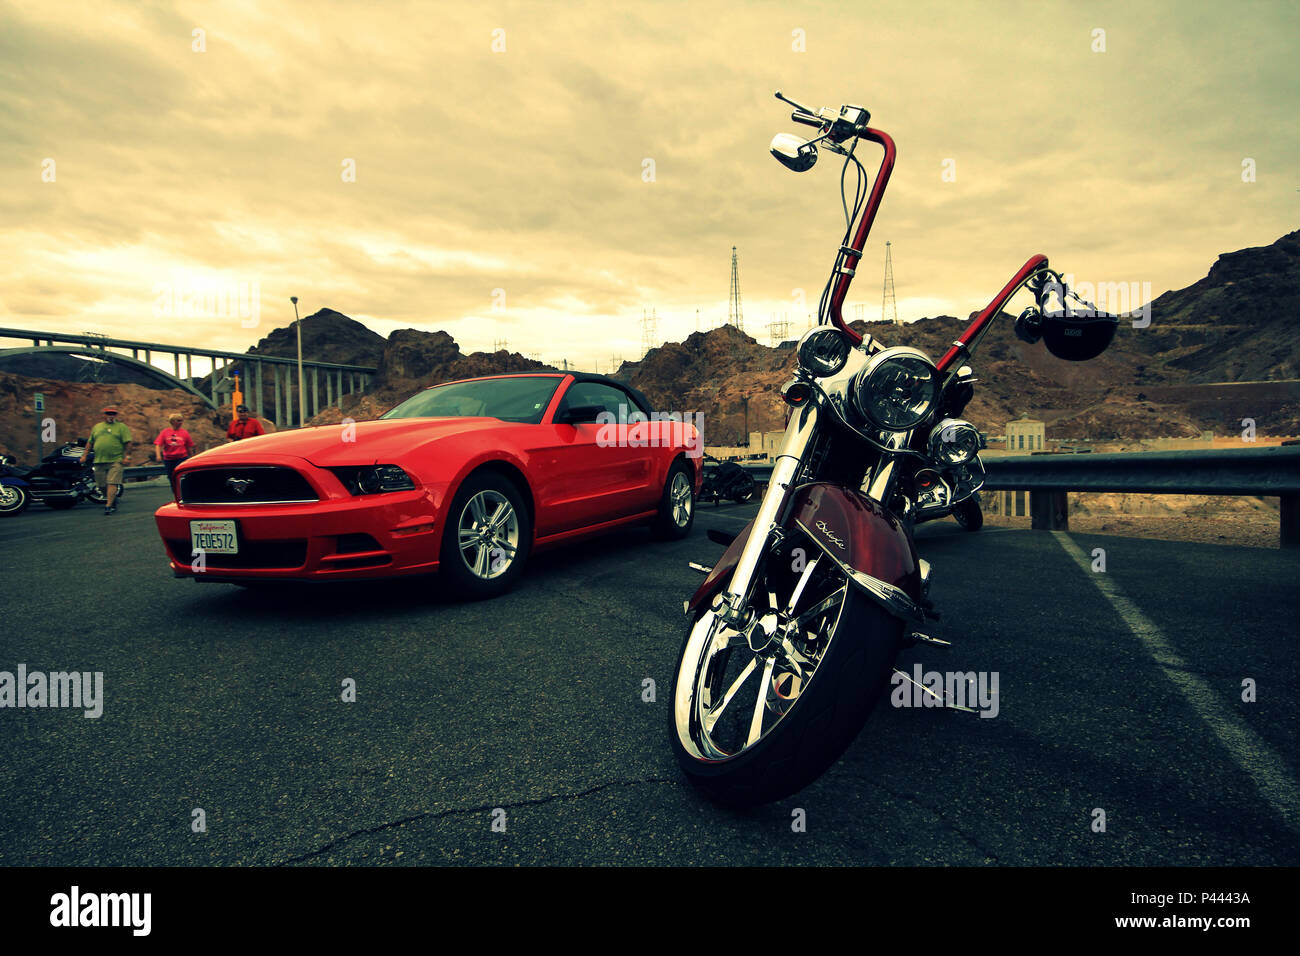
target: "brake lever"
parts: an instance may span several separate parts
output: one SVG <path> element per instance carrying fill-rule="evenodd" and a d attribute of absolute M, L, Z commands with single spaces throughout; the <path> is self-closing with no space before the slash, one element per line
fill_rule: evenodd
<path fill-rule="evenodd" d="M 775 92 L 775 97 L 793 106 L 798 110 L 811 116 L 817 116 L 816 112 L 808 108 L 785 96 L 780 90 Z"/>

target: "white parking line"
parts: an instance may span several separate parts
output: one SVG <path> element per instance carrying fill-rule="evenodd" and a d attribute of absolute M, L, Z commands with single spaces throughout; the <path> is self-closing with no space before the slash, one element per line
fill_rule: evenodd
<path fill-rule="evenodd" d="M 1187 663 L 1178 655 L 1157 626 L 1129 600 L 1107 574 L 1092 572 L 1090 559 L 1064 532 L 1054 531 L 1054 535 L 1064 549 L 1093 581 L 1125 623 L 1138 638 L 1166 676 L 1182 694 L 1191 707 L 1211 729 L 1236 762 L 1250 778 L 1263 798 L 1293 831 L 1300 832 L 1300 788 L 1291 777 L 1286 765 L 1253 730 L 1223 704 L 1210 685 L 1191 672 Z"/>

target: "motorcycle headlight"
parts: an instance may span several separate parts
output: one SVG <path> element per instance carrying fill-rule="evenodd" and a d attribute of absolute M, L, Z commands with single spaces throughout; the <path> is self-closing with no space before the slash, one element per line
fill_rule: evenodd
<path fill-rule="evenodd" d="M 974 458 L 980 448 L 980 436 L 978 431 L 970 422 L 954 419 L 944 419 L 935 425 L 929 437 L 928 444 L 929 455 L 933 461 L 950 466 L 962 465 Z"/>
<path fill-rule="evenodd" d="M 939 393 L 940 385 L 935 367 L 928 357 L 919 350 L 907 347 L 893 347 L 877 353 L 854 379 L 853 398 L 858 410 L 878 427 L 891 431 L 907 431 L 923 421 L 934 409 Z"/>
<path fill-rule="evenodd" d="M 834 327 L 819 327 L 811 330 L 802 337 L 797 347 L 798 362 L 802 368 L 819 378 L 833 376 L 843 369 L 848 359 L 851 347 L 850 343 L 846 336 Z"/>

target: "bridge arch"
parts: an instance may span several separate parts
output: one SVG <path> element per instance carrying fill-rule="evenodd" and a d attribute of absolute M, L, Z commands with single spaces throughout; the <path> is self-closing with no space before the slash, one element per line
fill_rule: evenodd
<path fill-rule="evenodd" d="M 209 407 L 214 409 L 219 408 L 210 398 L 189 383 L 177 378 L 157 367 L 137 359 L 98 348 L 86 347 L 53 345 L 51 346 L 34 346 L 5 349 L 0 349 L 0 359 L 30 354 L 64 354 L 79 355 L 112 362 L 141 372 L 170 387 L 185 390 L 201 400 Z"/>

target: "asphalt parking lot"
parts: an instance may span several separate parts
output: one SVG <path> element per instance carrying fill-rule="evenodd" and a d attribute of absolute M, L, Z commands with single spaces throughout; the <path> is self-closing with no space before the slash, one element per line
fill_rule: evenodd
<path fill-rule="evenodd" d="M 462 604 L 439 596 L 428 580 L 257 593 L 171 578 L 151 517 L 167 491 L 156 485 L 131 486 L 116 516 L 86 505 L 58 513 L 38 505 L 0 523 L 0 576 L 5 590 L 0 669 L 103 672 L 102 716 L 60 709 L 0 709 L 0 864 L 733 864 L 1296 865 L 1299 861 L 1295 625 L 1300 613 L 1300 558 L 1287 552 L 1076 534 L 1066 538 L 1086 555 L 1105 548 L 1107 593 L 1052 534 L 989 528 L 971 536 L 949 521 L 921 528 L 917 545 L 935 568 L 934 597 L 953 649 L 913 648 L 899 667 L 999 673 L 1000 710 L 994 719 L 939 709 L 881 706 L 838 766 L 789 800 L 744 813 L 710 805 L 680 777 L 666 739 L 671 675 L 683 633 L 682 602 L 700 583 L 688 560 L 711 565 L 721 551 L 704 529 L 739 530 L 756 506 L 701 506 L 691 537 L 666 544 L 637 529 L 537 557 L 517 590 L 490 603 Z M 1254 681 L 1255 700 L 1242 701 L 1243 680 Z M 345 681 L 355 682 L 355 702 L 343 701 Z M 791 829 L 798 809 L 807 829 Z"/>

